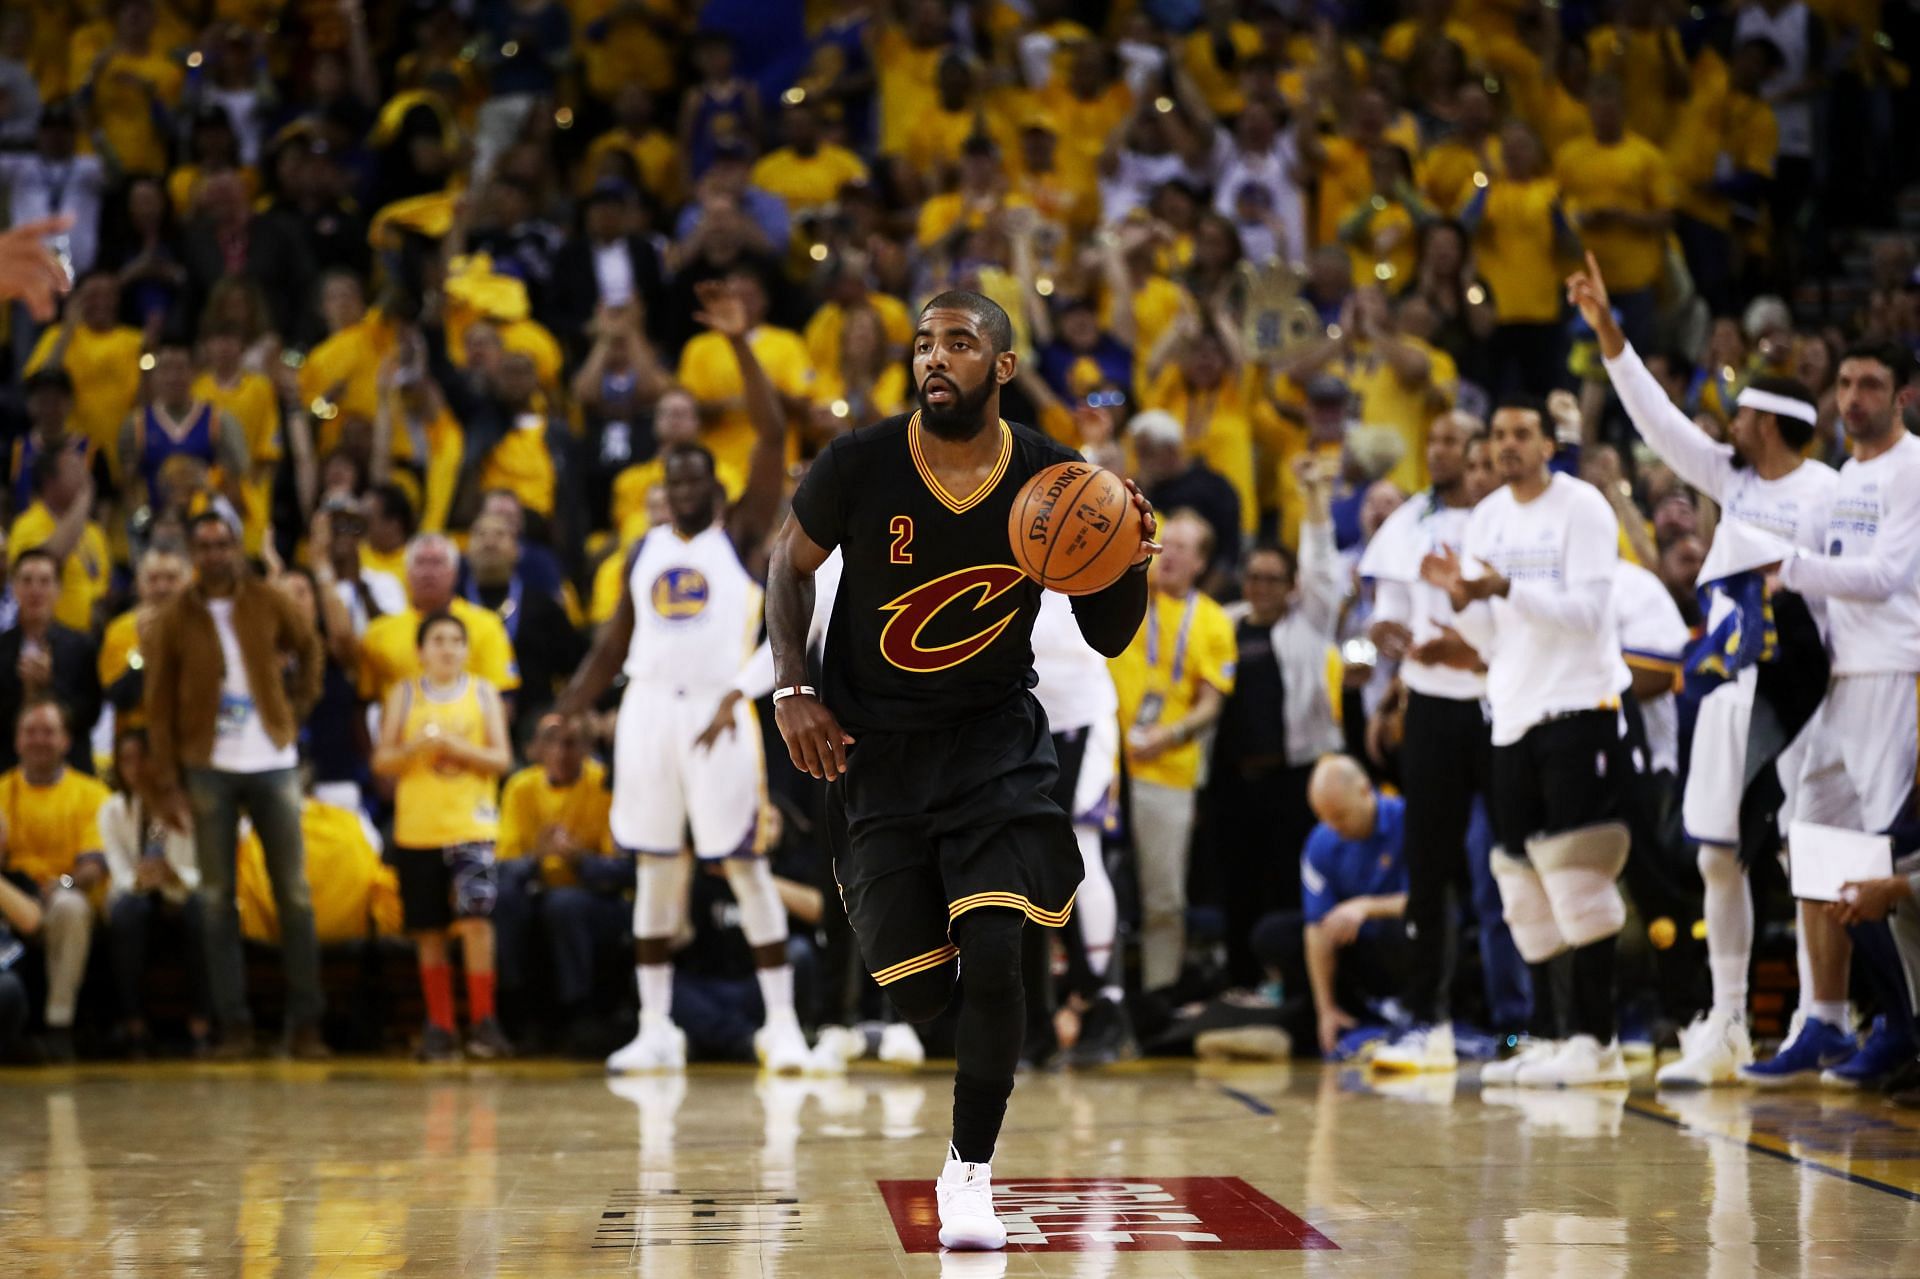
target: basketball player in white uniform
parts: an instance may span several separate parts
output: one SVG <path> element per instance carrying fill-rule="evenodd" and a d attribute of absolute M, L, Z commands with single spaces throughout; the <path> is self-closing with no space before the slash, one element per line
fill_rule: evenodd
<path fill-rule="evenodd" d="M 1912 822 L 1920 736 L 1915 687 L 1920 680 L 1920 440 L 1907 431 L 1902 414 L 1920 396 L 1912 353 L 1890 344 L 1854 347 L 1842 357 L 1836 379 L 1836 402 L 1854 455 L 1840 469 L 1826 527 L 1825 555 L 1801 553 L 1779 565 L 1778 580 L 1788 591 L 1827 600 L 1833 676 L 1825 699 L 1810 725 L 1795 810 L 1795 819 L 1819 825 L 1880 834 Z M 1856 1048 L 1848 1023 L 1847 978 L 1853 945 L 1861 946 L 1884 1006 L 1912 997 L 1882 924 L 1859 924 L 1851 939 L 1820 902 L 1801 902 L 1800 923 L 1808 942 L 1813 1000 L 1803 1003 L 1794 1037 L 1774 1058 L 1742 1072 L 1751 1082 L 1779 1084 L 1813 1077 L 1833 1086 L 1860 1087 L 1875 1083 L 1914 1054 L 1906 1019 L 1878 1018 L 1872 1036 Z M 1791 849 L 1793 857 L 1821 857 L 1818 845 Z"/>
<path fill-rule="evenodd" d="M 1136 1046 L 1113 961 L 1117 934 L 1117 898 L 1102 855 L 1101 835 L 1114 810 L 1119 743 L 1118 700 L 1106 660 L 1090 647 L 1074 621 L 1068 596 L 1044 591 L 1032 634 L 1034 668 L 1038 681 L 1033 691 L 1044 709 L 1060 763 L 1060 782 L 1053 793 L 1072 818 L 1085 872 L 1075 899 L 1075 911 L 1091 977 L 1100 985 L 1083 1020 L 1081 1036 L 1066 1056 L 1067 1065 L 1100 1066 L 1132 1054 Z"/>
<path fill-rule="evenodd" d="M 620 603 L 549 718 L 568 717 L 587 709 L 621 670 L 629 679 L 616 725 L 611 829 L 616 843 L 638 855 L 634 927 L 641 1019 L 636 1039 L 607 1059 L 613 1072 L 683 1069 L 686 1038 L 671 1021 L 671 941 L 684 922 L 691 867 L 682 854 L 690 827 L 694 852 L 701 861 L 720 859 L 741 912 L 743 931 L 753 950 L 767 1017 L 755 1045 L 768 1068 L 789 1072 L 804 1068 L 808 1047 L 794 1011 L 786 916 L 767 864 L 755 848 L 765 771 L 750 706 L 736 707 L 740 729 L 706 751 L 694 748 L 718 698 L 729 688 L 755 641 L 763 594 L 741 562 L 767 536 L 779 501 L 784 463 L 784 410 L 749 344 L 746 306 L 729 286 L 718 282 L 699 285 L 700 321 L 731 339 L 757 435 L 745 491 L 723 520 L 716 517 L 722 499 L 711 453 L 699 446 L 677 448 L 664 460 L 670 523 L 654 527 L 631 553 Z"/>
<path fill-rule="evenodd" d="M 1673 405 L 1612 318 L 1603 280 L 1589 257 L 1589 269 L 1570 278 L 1567 295 L 1594 329 L 1614 388 L 1641 436 L 1682 479 L 1717 502 L 1726 522 L 1750 526 L 1816 556 L 1825 552 L 1827 514 L 1837 480 L 1831 468 L 1801 456 L 1817 423 L 1817 409 L 1807 388 L 1790 379 L 1759 378 L 1741 393 L 1728 444 L 1713 440 Z M 1750 666 L 1706 695 L 1699 706 L 1682 803 L 1684 830 L 1699 846 L 1697 861 L 1703 882 L 1713 1006 L 1706 1019 L 1683 1036 L 1682 1058 L 1659 1069 L 1656 1081 L 1664 1086 L 1707 1086 L 1737 1082 L 1738 1072 L 1753 1061 L 1746 1012 L 1754 920 L 1750 886 L 1738 852 L 1749 731 L 1758 681 L 1758 668 Z M 1803 732 L 1781 755 L 1776 767 L 1790 807 L 1807 738 Z M 1817 620 L 1825 616 L 1823 601 L 1808 600 Z"/>

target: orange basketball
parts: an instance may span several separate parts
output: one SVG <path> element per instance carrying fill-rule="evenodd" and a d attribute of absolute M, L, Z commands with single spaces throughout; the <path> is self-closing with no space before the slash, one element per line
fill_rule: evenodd
<path fill-rule="evenodd" d="M 1016 496 L 1009 517 L 1009 535 L 1015 564 L 1044 587 L 1070 595 L 1092 594 L 1113 584 L 1128 570 L 1141 544 L 1140 518 L 1119 475 L 1082 461 L 1067 461 L 1047 468 L 1031 477 Z"/>

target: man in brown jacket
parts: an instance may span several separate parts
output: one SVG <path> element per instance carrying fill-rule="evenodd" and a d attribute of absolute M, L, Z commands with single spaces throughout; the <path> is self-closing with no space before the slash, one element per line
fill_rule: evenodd
<path fill-rule="evenodd" d="M 237 823 L 244 809 L 260 837 L 278 909 L 287 987 L 287 1052 L 298 1058 L 326 1055 L 319 1029 L 322 1002 L 313 908 L 305 871 L 296 733 L 320 694 L 324 668 L 322 641 L 282 594 L 252 576 L 241 557 L 236 531 L 219 514 L 208 512 L 193 519 L 189 533 L 197 581 L 158 612 L 145 643 L 145 706 L 149 729 L 155 812 L 176 829 L 193 831 L 200 871 L 207 973 L 221 1038 L 218 1055 L 237 1059 L 251 1053 L 251 1015 L 246 1002 L 240 929 L 235 899 Z"/>

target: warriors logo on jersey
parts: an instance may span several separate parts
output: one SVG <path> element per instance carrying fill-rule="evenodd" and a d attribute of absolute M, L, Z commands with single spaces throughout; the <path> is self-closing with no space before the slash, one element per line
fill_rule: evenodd
<path fill-rule="evenodd" d="M 706 608 L 709 598 L 709 585 L 704 575 L 692 568 L 674 567 L 663 572 L 654 580 L 650 593 L 652 607 L 659 616 L 670 619 L 696 617 Z"/>
<path fill-rule="evenodd" d="M 936 625 L 936 632 L 952 628 L 935 624 L 961 614 L 961 609 L 947 610 L 967 595 L 979 595 L 966 609 L 969 625 L 1025 576 L 1015 565 L 985 565 L 953 572 L 907 591 L 880 607 L 891 615 L 882 630 L 879 643 L 882 654 L 893 665 L 907 671 L 930 673 L 945 670 L 971 659 L 992 644 L 1020 613 L 1018 601 L 998 618 L 962 636 L 943 643 L 922 643 L 923 632 Z"/>

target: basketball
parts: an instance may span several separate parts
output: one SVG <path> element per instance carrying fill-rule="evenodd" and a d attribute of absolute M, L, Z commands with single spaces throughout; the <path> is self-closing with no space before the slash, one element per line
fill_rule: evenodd
<path fill-rule="evenodd" d="M 1140 547 L 1140 517 L 1120 476 L 1083 461 L 1067 461 L 1049 467 L 1030 478 L 1015 499 L 1009 518 L 1009 536 L 1016 564 L 1043 587 L 1071 595 L 1092 594 L 1112 585 L 1127 571 Z"/>

